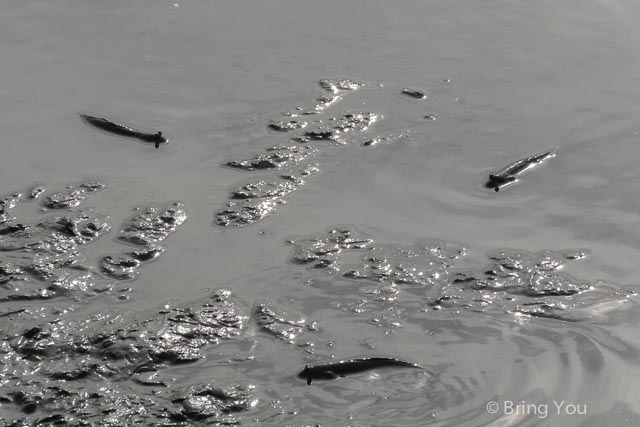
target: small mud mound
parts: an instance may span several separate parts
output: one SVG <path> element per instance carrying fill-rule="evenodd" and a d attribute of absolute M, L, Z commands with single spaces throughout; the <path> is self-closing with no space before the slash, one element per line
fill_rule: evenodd
<path fill-rule="evenodd" d="M 275 337 L 291 343 L 295 342 L 296 338 L 302 335 L 308 325 L 307 320 L 304 316 L 287 311 L 281 307 L 277 306 L 270 302 L 264 302 L 257 305 L 254 310 L 253 315 L 257 324 L 261 326 L 262 329 Z"/>
<path fill-rule="evenodd" d="M 317 172 L 317 168 L 313 165 L 294 173 L 284 174 L 273 178 L 268 181 L 261 180 L 248 183 L 232 192 L 226 209 L 219 211 L 216 215 L 216 224 L 225 227 L 240 227 L 252 224 L 275 212 L 277 206 L 286 204 L 285 197 L 302 187 L 306 182 L 306 178 L 311 176 Z"/>
<path fill-rule="evenodd" d="M 234 160 L 228 161 L 225 165 L 232 168 L 247 171 L 261 171 L 265 170 L 278 169 L 284 166 L 300 162 L 309 156 L 315 154 L 318 150 L 308 146 L 288 146 L 282 145 L 268 148 L 266 154 L 259 154 L 249 159 L 243 160 Z"/>
<path fill-rule="evenodd" d="M 123 226 L 118 239 L 122 242 L 138 246 L 140 249 L 115 255 L 107 255 L 101 258 L 100 263 L 102 272 L 110 277 L 120 280 L 132 280 L 138 275 L 140 266 L 157 258 L 164 252 L 165 248 L 157 243 L 164 240 L 180 226 L 186 219 L 186 214 L 181 203 L 172 203 L 165 206 L 154 206 L 136 210 L 143 212 L 132 216 Z"/>

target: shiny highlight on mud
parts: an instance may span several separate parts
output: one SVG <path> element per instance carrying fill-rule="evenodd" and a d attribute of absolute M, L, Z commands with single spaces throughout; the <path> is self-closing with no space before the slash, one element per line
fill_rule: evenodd
<path fill-rule="evenodd" d="M 457 310 L 462 309 L 498 315 L 509 313 L 519 316 L 538 317 L 576 322 L 593 318 L 598 306 L 604 303 L 624 304 L 635 292 L 615 284 L 583 281 L 561 271 L 567 262 L 585 259 L 587 252 L 583 250 L 542 251 L 537 253 L 514 250 L 498 250 L 488 253 L 489 265 L 471 270 L 454 269 L 454 263 L 466 254 L 465 248 L 435 240 L 420 241 L 412 246 L 381 244 L 349 227 L 335 227 L 323 234 L 295 238 L 287 242 L 294 247 L 290 259 L 291 264 L 307 267 L 313 275 L 329 275 L 336 286 L 339 282 L 351 281 L 370 285 L 361 291 L 364 297 L 357 300 L 358 307 L 375 306 L 380 303 L 398 305 L 415 299 L 412 289 L 421 289 L 424 296 L 423 311 Z M 344 259 L 353 259 L 354 255 L 362 261 L 345 265 Z"/>
<path fill-rule="evenodd" d="M 255 223 L 276 212 L 276 208 L 286 203 L 285 197 L 304 186 L 308 178 L 320 171 L 318 164 L 306 163 L 324 149 L 320 142 L 332 142 L 342 145 L 348 145 L 356 135 L 367 132 L 372 124 L 382 118 L 379 114 L 371 112 L 349 112 L 340 117 L 321 118 L 327 109 L 337 104 L 344 96 L 367 85 L 348 78 L 322 79 L 319 84 L 325 93 L 317 98 L 318 103 L 309 109 L 300 108 L 299 111 L 282 113 L 289 120 L 273 120 L 267 126 L 268 130 L 283 133 L 292 133 L 289 143 L 267 148 L 265 153 L 259 153 L 244 159 L 235 159 L 225 162 L 223 166 L 248 172 L 257 172 L 283 170 L 280 174 L 246 183 L 231 192 L 225 208 L 216 212 L 214 224 L 223 227 L 244 227 Z M 314 115 L 320 117 L 313 122 L 297 119 L 299 115 L 306 116 Z"/>

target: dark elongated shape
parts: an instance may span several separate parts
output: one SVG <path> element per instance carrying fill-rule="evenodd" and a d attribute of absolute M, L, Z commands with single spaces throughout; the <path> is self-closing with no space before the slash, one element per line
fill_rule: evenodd
<path fill-rule="evenodd" d="M 11 225 L 0 229 L 0 235 L 7 235 L 19 232 L 25 231 L 28 227 L 22 224 L 17 224 L 15 225 Z"/>
<path fill-rule="evenodd" d="M 402 94 L 417 99 L 423 99 L 427 98 L 426 94 L 420 91 L 406 88 L 401 91 Z"/>
<path fill-rule="evenodd" d="M 311 385 L 313 379 L 322 379 L 331 380 L 351 374 L 386 367 L 406 367 L 422 369 L 419 365 L 393 358 L 370 357 L 372 358 L 362 358 L 350 359 L 332 363 L 314 366 L 306 365 L 304 369 L 298 374 L 298 378 L 306 379 L 308 385 Z"/>
<path fill-rule="evenodd" d="M 497 192 L 501 189 L 517 181 L 519 176 L 525 172 L 538 165 L 548 158 L 555 157 L 556 153 L 553 151 L 547 151 L 542 153 L 517 161 L 504 168 L 500 171 L 490 175 L 488 180 L 485 184 L 485 188 L 492 188 Z"/>
<path fill-rule="evenodd" d="M 107 132 L 121 136 L 134 138 L 150 143 L 155 143 L 155 147 L 158 148 L 161 143 L 165 143 L 168 141 L 162 136 L 162 132 L 158 132 L 153 134 L 137 131 L 126 126 L 115 123 L 105 118 L 103 118 L 80 114 L 80 117 L 91 125 Z"/>

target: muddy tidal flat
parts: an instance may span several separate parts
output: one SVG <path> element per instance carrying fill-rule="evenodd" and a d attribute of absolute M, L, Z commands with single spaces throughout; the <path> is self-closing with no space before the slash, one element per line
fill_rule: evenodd
<path fill-rule="evenodd" d="M 4 4 L 0 16 L 0 130 L 0 427 L 99 426 L 502 426 L 637 427 L 640 423 L 640 269 L 640 56 L 640 5 L 630 0 L 589 0 L 578 3 L 509 1 L 297 2 L 287 0 L 95 2 L 37 0 Z"/>

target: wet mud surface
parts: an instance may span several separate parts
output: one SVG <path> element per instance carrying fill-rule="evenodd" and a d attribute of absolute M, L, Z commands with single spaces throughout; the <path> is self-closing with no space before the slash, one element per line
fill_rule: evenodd
<path fill-rule="evenodd" d="M 14 407 L 14 416 L 22 421 L 5 425 L 193 425 L 188 421 L 205 420 L 234 424 L 234 414 L 246 411 L 255 404 L 251 387 L 218 384 L 214 379 L 185 387 L 171 387 L 172 379 L 163 375 L 168 366 L 200 360 L 202 347 L 238 338 L 248 318 L 231 299 L 227 291 L 218 291 L 208 299 L 151 313 L 144 313 L 126 321 L 121 314 L 105 313 L 78 321 L 58 319 L 29 328 L 14 323 L 2 343 L 4 369 L 0 397 L 3 407 Z M 27 310 L 7 317 L 13 322 L 32 321 Z"/>
<path fill-rule="evenodd" d="M 260 178 L 243 184 L 230 192 L 226 206 L 215 214 L 214 224 L 221 227 L 244 227 L 255 223 L 275 213 L 279 207 L 286 204 L 290 195 L 306 185 L 314 174 L 334 170 L 330 162 L 338 163 L 340 153 L 336 148 L 373 147 L 391 143 L 407 135 L 408 131 L 402 130 L 392 136 L 372 133 L 376 123 L 384 119 L 383 114 L 367 111 L 345 111 L 340 115 L 330 115 L 343 100 L 357 91 L 362 92 L 381 89 L 384 85 L 344 78 L 320 79 L 319 86 L 323 91 L 311 106 L 299 106 L 292 110 L 280 114 L 283 119 L 271 120 L 266 126 L 269 131 L 282 136 L 282 143 L 242 158 L 226 160 L 222 165 L 235 170 L 260 174 Z M 483 187 L 497 191 L 519 181 L 526 172 L 550 158 L 556 156 L 556 151 L 547 151 L 515 162 L 502 169 L 491 174 Z M 423 91 L 405 88 L 398 93 L 404 98 L 424 100 L 428 97 Z M 424 121 L 431 122 L 437 119 L 435 113 L 421 116 Z M 423 108 L 416 108 L 416 114 L 421 114 Z M 445 78 L 444 84 L 450 84 Z"/>
<path fill-rule="evenodd" d="M 120 280 L 135 278 L 142 263 L 151 261 L 164 252 L 164 247 L 157 244 L 171 234 L 187 218 L 180 203 L 136 209 L 144 212 L 135 215 L 123 224 L 116 241 L 137 246 L 136 250 L 127 250 L 125 245 L 113 245 L 121 248 L 117 254 L 104 256 L 97 262 L 87 257 L 87 249 L 101 237 L 110 235 L 113 225 L 109 216 L 100 213 L 91 208 L 81 208 L 81 204 L 107 186 L 103 182 L 88 181 L 78 185 L 71 185 L 65 190 L 47 194 L 43 184 L 35 185 L 26 195 L 16 192 L 2 198 L 2 216 L 0 227 L 0 302 L 52 299 L 61 296 L 72 298 L 114 291 L 112 278 Z M 40 209 L 34 220 L 25 221 L 13 212 L 18 210 Z M 27 217 L 34 217 L 33 212 L 26 212 Z M 36 199 L 36 203 L 28 203 Z"/>
<path fill-rule="evenodd" d="M 551 330 L 571 324 L 583 325 L 556 339 L 576 342 L 583 370 L 597 372 L 603 369 L 603 350 L 628 358 L 640 355 L 634 346 L 610 335 L 599 350 L 591 337 L 603 333 L 599 325 L 614 323 L 636 304 L 635 292 L 629 286 L 583 280 L 561 271 L 565 264 L 585 261 L 589 253 L 583 249 L 547 250 L 536 253 L 502 249 L 487 253 L 486 263 L 475 268 L 458 268 L 469 251 L 463 245 L 437 240 L 421 240 L 412 245 L 382 243 L 350 226 L 336 226 L 323 233 L 294 237 L 285 242 L 291 249 L 289 260 L 282 259 L 282 269 L 290 282 L 304 287 L 306 298 L 315 302 L 274 300 L 244 301 L 222 288 L 202 298 L 143 312 L 122 312 L 114 308 L 87 317 L 54 310 L 46 313 L 30 294 L 2 301 L 1 381 L 0 404 L 4 411 L 3 425 L 186 425 L 303 425 L 314 420 L 314 408 L 343 407 L 328 397 L 334 393 L 346 404 L 351 398 L 365 399 L 359 418 L 365 425 L 380 417 L 391 423 L 383 408 L 403 408 L 403 414 L 418 424 L 434 414 L 450 425 L 464 421 L 469 412 L 460 413 L 459 408 L 471 406 L 479 417 L 486 403 L 476 379 L 461 380 L 456 373 L 460 367 L 403 349 L 397 355 L 377 349 L 385 337 L 412 337 L 418 330 L 425 344 L 448 328 L 464 334 L 467 326 L 456 323 L 464 319 L 487 319 L 506 324 L 520 323 L 524 331 Z M 24 243 L 20 248 L 2 251 L 3 274 L 47 284 L 68 270 L 88 275 L 85 288 L 69 287 L 63 295 L 52 284 L 43 299 L 64 296 L 84 300 L 96 296 L 95 283 L 135 278 L 135 269 L 163 254 L 159 245 L 187 218 L 180 203 L 141 209 L 124 222 L 115 240 L 139 246 L 102 259 L 100 272 L 87 263 L 53 262 L 43 272 L 25 262 L 33 247 L 56 248 L 60 242 L 42 237 L 67 233 L 64 249 L 37 252 L 44 257 L 65 256 L 73 261 L 81 249 L 110 230 L 95 218 L 68 208 L 63 220 L 53 217 L 39 225 L 40 234 L 17 231 L 10 238 Z M 187 379 L 180 378 L 183 367 L 207 362 L 221 366 Z M 8 217 L 21 199 L 14 193 L 3 200 L 7 227 L 14 223 Z M 357 343 L 342 341 L 343 329 L 358 331 L 370 337 Z M 505 332 L 473 332 L 482 344 Z M 287 354 L 285 365 L 269 359 L 269 351 Z M 304 391 L 312 378 L 315 391 Z M 19 252 L 22 264 L 11 264 Z M 328 422 L 324 411 L 317 419 Z M 104 285 L 107 295 L 115 290 Z"/>
<path fill-rule="evenodd" d="M 380 114 L 369 112 L 347 112 L 340 116 L 328 116 L 329 109 L 357 90 L 365 90 L 370 84 L 346 78 L 321 79 L 319 83 L 322 92 L 311 107 L 299 107 L 293 111 L 280 113 L 285 119 L 272 121 L 266 126 L 269 130 L 282 134 L 286 138 L 281 145 L 266 148 L 263 153 L 257 153 L 245 159 L 232 159 L 224 163 L 225 166 L 249 172 L 260 172 L 274 170 L 278 173 L 264 176 L 258 180 L 250 181 L 231 192 L 226 207 L 216 213 L 214 224 L 224 227 L 241 227 L 253 224 L 274 213 L 278 207 L 285 204 L 287 196 L 303 187 L 311 176 L 321 171 L 323 166 L 313 162 L 318 153 L 328 151 L 324 143 L 344 146 L 354 144 L 358 141 L 361 135 L 366 135 L 374 123 L 382 118 Z"/>
<path fill-rule="evenodd" d="M 635 286 L 579 277 L 579 265 L 589 259 L 588 249 L 546 249 L 535 252 L 501 247 L 471 258 L 465 244 L 430 238 L 407 244 L 381 242 L 349 225 L 287 239 L 290 255 L 269 271 L 252 271 L 231 291 L 212 274 L 213 290 L 199 298 L 182 300 L 144 311 L 119 310 L 117 303 L 136 298 L 135 285 L 148 263 L 164 260 L 171 238 L 187 219 L 187 208 L 180 201 L 133 207 L 131 214 L 119 221 L 90 207 L 92 199 L 110 191 L 106 183 L 90 180 L 53 190 L 40 182 L 0 198 L 0 426 L 241 425 L 395 425 L 399 412 L 404 425 L 483 425 L 493 421 L 485 406 L 498 387 L 525 401 L 541 400 L 538 389 L 529 389 L 538 363 L 559 374 L 548 385 L 562 396 L 578 391 L 592 374 L 607 376 L 609 359 L 638 360 L 640 348 L 609 331 L 628 323 L 638 310 Z M 247 178 L 229 191 L 224 207 L 216 212 L 214 222 L 226 234 L 271 216 L 319 173 L 334 170 L 345 150 L 358 150 L 365 159 L 371 147 L 393 143 L 406 133 L 386 134 L 373 132 L 383 114 L 349 109 L 331 115 L 348 96 L 378 88 L 373 84 L 347 78 L 321 79 L 320 93 L 310 105 L 294 108 L 265 123 L 267 132 L 283 140 L 218 164 Z M 491 175 L 484 187 L 497 191 L 519 180 L 524 173 L 556 154 L 550 151 L 520 160 Z M 423 90 L 391 88 L 390 92 L 407 104 L 428 98 Z M 243 287 L 257 281 L 261 298 L 243 295 Z M 125 136 L 139 137 L 137 131 L 98 121 Z M 467 356 L 496 362 L 480 372 Z M 512 368 L 518 384 L 502 382 L 504 366 Z M 75 312 L 91 301 L 104 308 L 88 314 Z M 416 107 L 415 114 L 423 123 L 437 118 Z M 272 293 L 268 286 L 275 283 L 283 288 Z M 464 351 L 449 350 L 462 343 Z"/>
<path fill-rule="evenodd" d="M 289 262 L 332 277 L 332 287 L 337 282 L 361 282 L 360 295 L 365 296 L 357 301 L 359 310 L 383 302 L 389 304 L 388 308 L 405 300 L 415 305 L 415 295 L 421 295 L 421 311 L 465 310 L 498 316 L 521 316 L 549 318 L 565 321 L 587 321 L 595 319 L 600 308 L 607 305 L 622 305 L 637 295 L 633 288 L 599 281 L 593 282 L 580 279 L 561 271 L 566 264 L 587 258 L 588 251 L 582 249 L 546 250 L 537 253 L 515 250 L 497 250 L 487 254 L 487 264 L 470 270 L 456 268 L 455 264 L 460 262 L 466 254 L 466 248 L 440 241 L 421 241 L 412 246 L 381 244 L 349 227 L 330 229 L 326 234 L 309 236 L 291 240 L 293 252 Z M 378 324 L 377 313 L 369 321 Z M 389 323 L 393 327 L 398 327 L 401 323 Z"/>
<path fill-rule="evenodd" d="M 449 427 L 505 426 L 637 427 L 640 423 L 640 349 L 637 260 L 640 255 L 640 202 L 637 185 L 640 10 L 632 0 L 568 2 L 286 2 L 79 2 L 6 2 L 0 14 L 3 42 L 0 184 L 0 426 L 256 426 Z M 555 413 L 555 403 L 584 407 L 584 413 Z M 506 413 L 506 402 L 528 404 L 524 413 Z M 377 362 L 397 360 L 422 367 L 376 366 Z M 311 387 L 298 374 L 317 367 Z M 78 116 L 81 111 L 110 118 L 92 117 L 88 127 Z"/>

